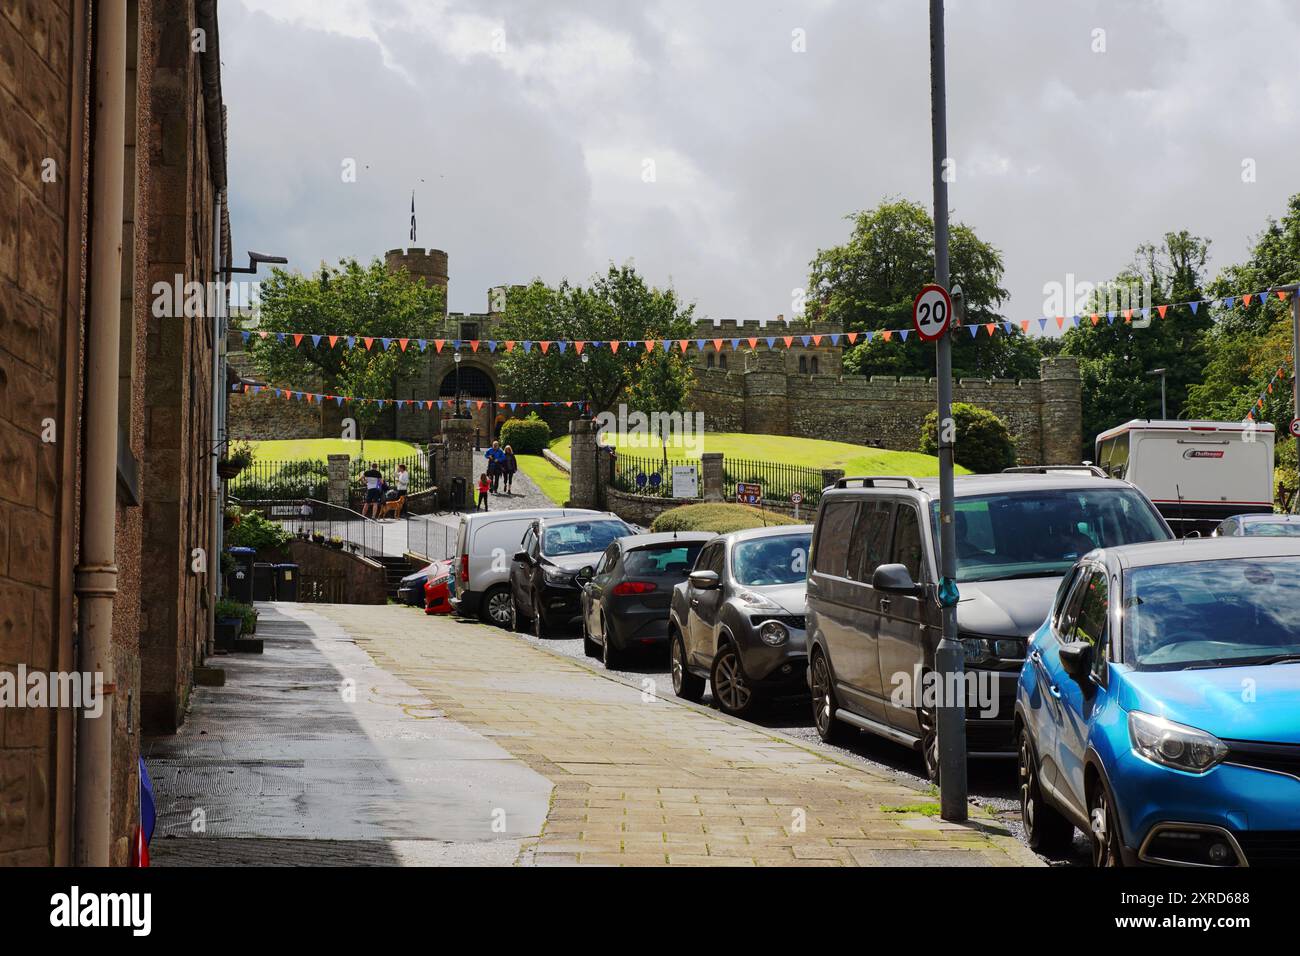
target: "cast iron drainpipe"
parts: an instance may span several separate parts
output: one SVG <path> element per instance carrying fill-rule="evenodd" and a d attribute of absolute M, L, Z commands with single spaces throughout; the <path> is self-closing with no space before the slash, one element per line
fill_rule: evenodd
<path fill-rule="evenodd" d="M 117 576 L 115 549 L 121 279 L 123 239 L 127 19 L 126 0 L 103 0 L 95 6 L 94 43 L 91 239 L 84 417 L 85 453 L 80 561 L 75 570 L 75 590 L 79 605 L 78 634 L 78 668 L 85 675 L 102 675 L 103 707 L 96 718 L 83 707 L 77 714 L 75 806 L 75 862 L 77 866 L 109 866 L 111 839 L 111 764 L 114 696 L 116 692 L 113 656 L 112 622 Z"/>

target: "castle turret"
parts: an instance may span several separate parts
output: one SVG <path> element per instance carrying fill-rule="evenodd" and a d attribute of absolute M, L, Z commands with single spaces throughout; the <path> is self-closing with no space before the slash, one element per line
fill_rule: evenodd
<path fill-rule="evenodd" d="M 400 248 L 391 250 L 385 253 L 385 264 L 390 271 L 405 271 L 413 277 L 430 286 L 437 286 L 442 289 L 444 302 L 444 316 L 447 310 L 448 266 L 448 254 L 443 250 L 412 247 L 404 250 Z"/>

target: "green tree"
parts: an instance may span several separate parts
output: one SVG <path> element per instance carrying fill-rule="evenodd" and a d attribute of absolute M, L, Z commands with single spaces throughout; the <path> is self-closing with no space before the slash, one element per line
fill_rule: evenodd
<path fill-rule="evenodd" d="M 260 288 L 260 331 L 273 333 L 264 338 L 254 334 L 249 341 L 253 357 L 270 384 L 302 389 L 318 382 L 321 392 L 382 400 L 395 396 L 397 381 L 418 371 L 422 360 L 417 341 L 438 336 L 444 317 L 443 290 L 412 280 L 404 273 L 390 271 L 376 258 L 366 267 L 351 259 L 343 259 L 337 269 L 323 265 L 312 277 L 276 269 Z M 357 422 L 361 439 L 381 413 L 377 403 L 356 403 L 348 411 Z M 292 335 L 281 340 L 275 333 L 305 333 L 356 337 L 355 347 L 349 348 L 344 337 L 332 345 L 326 336 L 316 343 L 307 335 L 296 346 Z M 373 339 L 369 350 L 363 345 L 366 337 Z M 404 351 L 400 340 L 408 340 Z"/>
<path fill-rule="evenodd" d="M 594 278 L 588 288 L 564 282 L 552 288 L 539 280 L 509 293 L 505 316 L 497 333 L 499 338 L 517 341 L 565 340 L 604 343 L 599 347 L 585 347 L 581 356 L 573 345 L 563 351 L 551 346 L 544 355 L 535 343 L 527 354 L 519 344 L 499 358 L 498 369 L 509 393 L 521 396 L 546 396 L 551 400 L 590 400 L 593 414 L 610 409 L 636 385 L 637 399 L 651 403 L 644 411 L 681 411 L 690 381 L 690 364 L 677 342 L 696 338 L 692 306 L 683 306 L 673 289 L 652 289 L 631 265 L 611 266 L 606 274 Z M 626 343 L 651 339 L 657 343 L 653 357 L 641 345 L 632 348 Z M 622 343 L 616 353 L 608 344 L 616 339 Z M 671 342 L 671 351 L 663 351 L 664 340 Z M 650 381 L 638 381 L 644 374 Z"/>
<path fill-rule="evenodd" d="M 933 219 L 922 205 L 902 199 L 887 199 L 874 209 L 850 215 L 854 227 L 847 243 L 818 251 L 810 265 L 809 317 L 837 321 L 849 332 L 911 328 L 913 300 L 922 285 L 933 281 L 934 258 Z M 1000 251 L 979 239 L 971 228 L 959 222 L 951 228 L 949 244 L 951 283 L 963 287 L 966 325 L 1002 322 L 997 310 L 1008 294 L 1001 284 L 1004 269 Z M 1037 343 L 1016 329 L 1009 334 L 1002 328 L 991 338 L 983 330 L 972 340 L 966 332 L 955 332 L 953 355 L 954 372 L 957 377 L 1008 378 L 1037 377 L 1039 356 Z M 908 341 L 874 339 L 845 349 L 845 371 L 858 374 L 927 375 L 935 371 L 934 347 L 909 334 Z"/>
<path fill-rule="evenodd" d="M 969 403 L 955 402 L 952 407 L 955 430 L 954 461 L 976 473 L 994 473 L 1016 464 L 1014 441 L 1005 422 L 992 411 Z M 923 422 L 919 446 L 922 453 L 933 455 L 938 454 L 937 411 L 931 411 Z"/>
<path fill-rule="evenodd" d="M 1273 296 L 1261 302 L 1214 311 L 1215 323 L 1207 338 L 1208 359 L 1201 382 L 1189 390 L 1187 416 L 1238 421 L 1254 408 L 1254 404 L 1280 366 L 1293 373 L 1289 303 Z M 1290 197 L 1281 221 L 1269 218 L 1245 262 L 1224 267 L 1208 289 L 1216 300 L 1300 281 L 1300 194 Z M 1272 395 L 1265 394 L 1265 408 L 1254 412 L 1255 420 L 1273 423 L 1283 435 L 1294 412 L 1285 376 L 1280 387 L 1275 383 Z"/>
<path fill-rule="evenodd" d="M 1108 304 L 1102 291 L 1095 294 L 1084 314 L 1097 313 L 1103 316 L 1095 326 L 1089 320 L 1065 333 L 1060 351 L 1079 358 L 1082 382 L 1084 458 L 1092 458 L 1095 434 L 1133 418 L 1160 416 L 1160 379 L 1148 373 L 1164 367 L 1168 414 L 1171 419 L 1182 416 L 1190 388 L 1201 381 L 1207 358 L 1206 333 L 1213 322 L 1208 302 L 1193 313 L 1186 307 L 1169 309 L 1161 319 L 1156 307 L 1173 302 L 1201 301 L 1209 241 L 1183 231 L 1167 233 L 1160 244 L 1145 243 L 1137 248 L 1132 264 L 1118 275 L 1110 287 L 1137 306 L 1144 289 L 1150 290 L 1151 326 L 1138 329 L 1119 316 L 1111 323 L 1104 317 Z"/>

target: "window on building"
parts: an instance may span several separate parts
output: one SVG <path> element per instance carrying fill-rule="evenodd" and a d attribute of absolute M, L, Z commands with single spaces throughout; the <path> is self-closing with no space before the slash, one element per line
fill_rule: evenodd
<path fill-rule="evenodd" d="M 811 357 L 811 373 L 815 375 L 819 373 L 819 365 L 817 357 Z"/>
<path fill-rule="evenodd" d="M 726 369 L 728 365 L 727 361 L 727 357 L 725 353 L 721 353 L 718 357 L 719 368 Z"/>
<path fill-rule="evenodd" d="M 463 341 L 473 341 L 480 339 L 479 330 L 479 325 L 475 322 L 462 322 L 460 325 L 460 339 Z"/>
<path fill-rule="evenodd" d="M 800 374 L 806 374 L 808 370 L 807 363 L 807 357 L 802 355 L 799 358 L 799 370 Z"/>
<path fill-rule="evenodd" d="M 706 368 L 713 368 L 715 364 L 715 357 L 713 353 L 709 353 L 706 357 Z"/>

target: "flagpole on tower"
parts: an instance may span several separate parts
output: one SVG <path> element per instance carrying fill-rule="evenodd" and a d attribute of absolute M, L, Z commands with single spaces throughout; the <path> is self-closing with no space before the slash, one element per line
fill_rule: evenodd
<path fill-rule="evenodd" d="M 417 224 L 415 208 L 415 197 L 414 190 L 412 190 L 411 197 L 410 222 L 410 242 L 413 246 L 417 240 Z"/>

